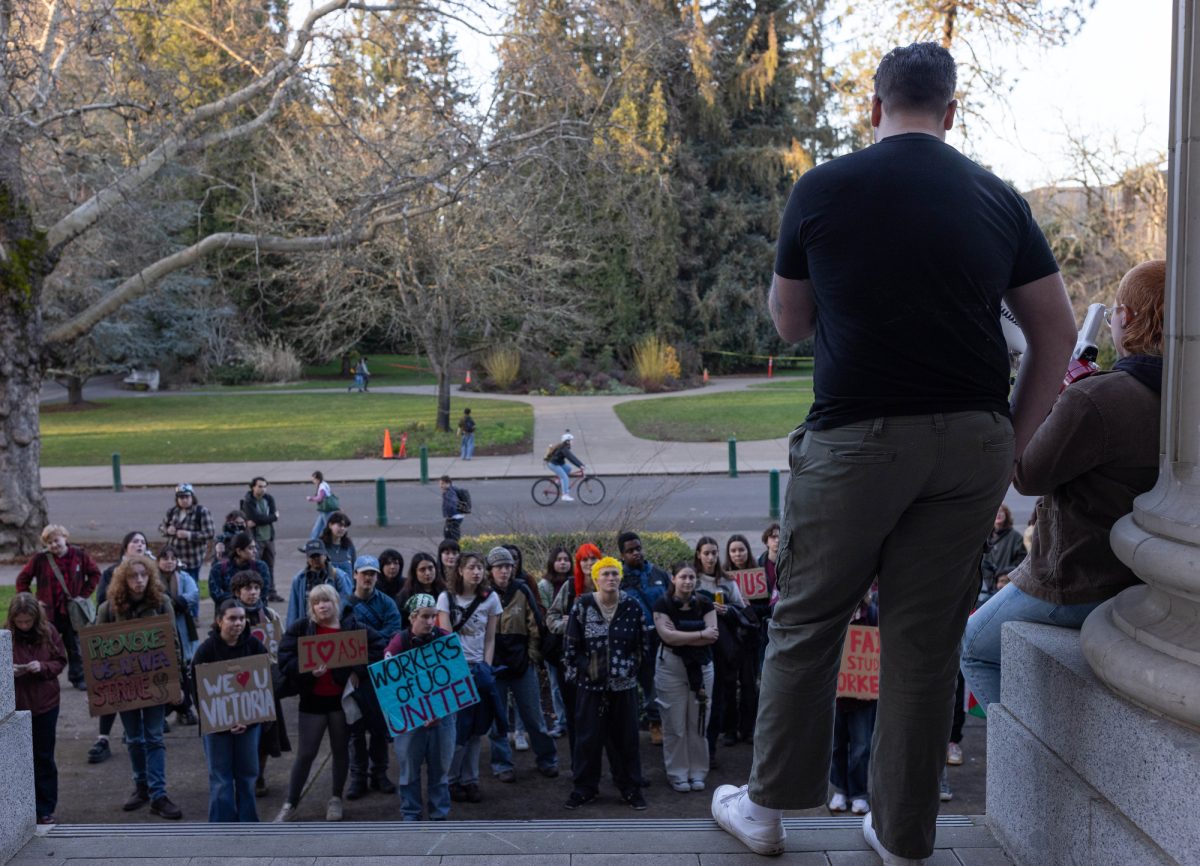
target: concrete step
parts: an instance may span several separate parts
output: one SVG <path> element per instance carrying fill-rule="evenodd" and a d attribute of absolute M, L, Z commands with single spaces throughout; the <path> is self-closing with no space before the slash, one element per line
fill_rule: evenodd
<path fill-rule="evenodd" d="M 137 866 L 243 866 L 266 863 L 306 866 L 350 866 L 350 862 L 372 866 L 623 866 L 744 866 L 765 861 L 749 852 L 707 819 L 578 820 L 517 821 L 474 821 L 410 824 L 396 822 L 259 824 L 251 827 L 189 823 L 145 825 L 60 825 L 30 841 L 10 863 L 14 866 L 58 866 L 70 863 L 104 866 L 133 863 Z M 873 866 L 879 862 L 862 841 L 860 817 L 786 818 L 787 852 L 775 862 L 789 866 Z M 938 819 L 938 849 L 927 866 L 1009 866 L 980 816 L 943 816 Z"/>

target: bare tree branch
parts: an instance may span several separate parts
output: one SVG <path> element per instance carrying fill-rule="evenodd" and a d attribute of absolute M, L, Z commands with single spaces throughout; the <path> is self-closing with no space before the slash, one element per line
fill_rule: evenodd
<path fill-rule="evenodd" d="M 36 130 L 40 129 L 57 122 L 84 114 L 96 111 L 115 111 L 122 108 L 134 108 L 146 114 L 152 112 L 149 107 L 141 103 L 129 101 L 112 101 L 101 103 L 95 103 L 71 108 L 57 113 L 37 121 L 26 118 L 27 125 Z"/>

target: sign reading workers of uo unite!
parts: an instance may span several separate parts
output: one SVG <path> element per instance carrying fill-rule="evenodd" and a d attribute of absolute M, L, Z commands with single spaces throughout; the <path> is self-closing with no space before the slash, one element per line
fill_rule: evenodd
<path fill-rule="evenodd" d="M 422 727 L 429 722 L 449 716 L 480 701 L 473 676 L 465 659 L 458 634 L 449 634 L 371 665 L 368 672 L 390 731 L 395 734 L 402 734 Z"/>
<path fill-rule="evenodd" d="M 879 697 L 880 641 L 878 626 L 850 625 L 843 648 L 841 666 L 839 670 L 836 696 L 876 701 Z"/>
<path fill-rule="evenodd" d="M 239 726 L 247 726 L 261 722 L 274 721 L 276 717 L 269 654 L 260 653 L 236 659 L 196 665 L 195 670 L 199 714 L 202 734 L 218 733 Z"/>
<path fill-rule="evenodd" d="M 765 568 L 750 569 L 727 571 L 726 576 L 735 582 L 741 594 L 746 601 L 767 600 L 770 595 Z"/>
<path fill-rule="evenodd" d="M 302 673 L 310 672 L 322 666 L 330 669 L 367 664 L 368 656 L 367 631 L 363 629 L 349 631 L 339 631 L 330 633 L 299 636 L 298 644 L 299 670 Z"/>
<path fill-rule="evenodd" d="M 170 615 L 155 616 L 89 626 L 80 630 L 79 636 L 84 657 L 89 712 L 92 717 L 113 713 L 167 704 L 178 704 L 181 697 L 179 661 L 177 656 L 174 624 Z"/>

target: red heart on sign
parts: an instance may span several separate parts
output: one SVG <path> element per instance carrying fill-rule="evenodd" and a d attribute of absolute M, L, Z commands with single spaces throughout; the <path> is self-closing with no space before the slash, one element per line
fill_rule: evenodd
<path fill-rule="evenodd" d="M 333 655 L 335 647 L 332 641 L 317 643 L 316 649 L 317 653 L 322 660 L 327 663 L 330 661 Z"/>
<path fill-rule="evenodd" d="M 239 685 L 244 688 L 249 680 L 251 675 L 249 671 L 244 671 L 235 675 L 235 678 Z"/>

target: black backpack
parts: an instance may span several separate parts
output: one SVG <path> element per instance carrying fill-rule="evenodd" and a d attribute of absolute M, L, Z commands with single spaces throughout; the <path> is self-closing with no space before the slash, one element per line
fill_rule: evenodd
<path fill-rule="evenodd" d="M 472 510 L 472 506 L 471 497 L 469 491 L 464 488 L 455 487 L 457 499 L 457 511 L 461 514 L 470 514 Z"/>

